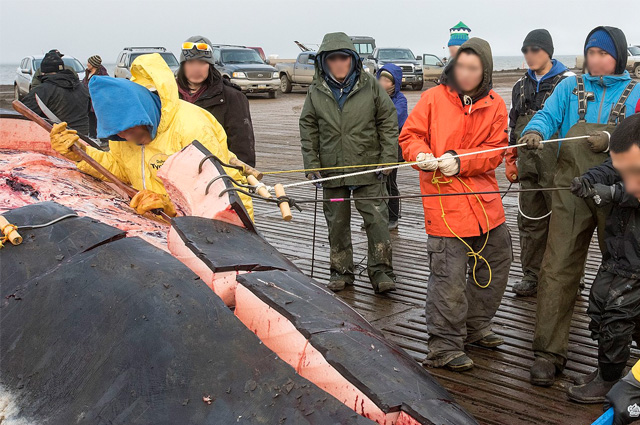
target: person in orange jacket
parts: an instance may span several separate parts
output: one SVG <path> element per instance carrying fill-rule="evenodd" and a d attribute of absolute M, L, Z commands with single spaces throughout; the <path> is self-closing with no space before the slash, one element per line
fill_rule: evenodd
<path fill-rule="evenodd" d="M 492 331 L 491 323 L 506 287 L 512 258 L 511 237 L 506 225 L 502 202 L 498 193 L 481 195 L 424 197 L 423 202 L 430 270 L 426 301 L 426 313 L 429 353 L 423 364 L 458 371 L 470 369 L 474 362 L 465 354 L 464 345 L 472 343 L 491 348 L 503 344 L 503 339 Z M 478 38 L 472 38 L 463 44 L 442 75 L 441 84 L 425 92 L 409 116 L 399 138 L 404 158 L 408 161 L 422 161 L 414 167 L 420 169 L 420 187 L 423 194 L 439 194 L 492 191 L 499 190 L 494 171 L 502 162 L 504 151 L 473 154 L 480 151 L 508 146 L 508 117 L 505 101 L 491 89 L 493 66 L 491 48 L 487 42 Z"/>

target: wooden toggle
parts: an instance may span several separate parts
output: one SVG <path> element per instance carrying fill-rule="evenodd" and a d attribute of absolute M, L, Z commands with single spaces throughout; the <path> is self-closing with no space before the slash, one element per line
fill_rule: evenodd
<path fill-rule="evenodd" d="M 247 181 L 251 186 L 255 186 L 256 188 L 256 192 L 261 196 L 266 198 L 270 198 L 271 196 L 270 192 L 268 190 L 264 184 L 259 181 L 256 177 L 252 175 L 248 175 L 247 177 Z"/>
<path fill-rule="evenodd" d="M 18 245 L 22 243 L 23 239 L 14 226 L 9 223 L 4 216 L 0 215 L 0 228 L 5 237 L 14 245 Z"/>
<path fill-rule="evenodd" d="M 229 164 L 236 167 L 242 167 L 243 171 L 242 171 L 244 175 L 248 176 L 250 175 L 254 176 L 258 180 L 262 180 L 264 174 L 254 168 L 235 157 L 231 157 L 229 160 Z"/>
<path fill-rule="evenodd" d="M 285 201 L 279 202 L 279 207 L 281 211 L 282 217 L 284 221 L 292 221 L 292 216 L 289 203 Z M 282 184 L 276 184 L 274 187 L 275 193 L 278 198 L 286 195 L 284 188 Z"/>

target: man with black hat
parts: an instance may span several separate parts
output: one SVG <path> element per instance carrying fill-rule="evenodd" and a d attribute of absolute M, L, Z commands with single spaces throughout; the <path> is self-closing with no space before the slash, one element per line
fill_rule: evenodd
<path fill-rule="evenodd" d="M 58 118 L 68 123 L 69 127 L 82 134 L 89 134 L 89 92 L 82 84 L 75 73 L 65 68 L 62 58 L 58 52 L 48 52 L 42 60 L 40 68 L 42 72 L 42 83 L 33 89 L 25 96 L 23 103 L 32 110 L 40 115 L 46 117 L 37 104 L 35 97 L 36 94 L 42 101 Z"/>
<path fill-rule="evenodd" d="M 552 58 L 554 50 L 552 38 L 547 29 L 535 29 L 526 36 L 521 49 L 529 68 L 522 78 L 517 81 L 512 90 L 512 103 L 509 115 L 510 145 L 515 145 L 522 131 L 536 112 L 540 110 L 559 82 L 568 76 L 574 75 L 564 64 Z M 530 296 L 536 293 L 540 267 L 546 245 L 551 204 L 551 192 L 533 192 L 521 193 L 519 197 L 519 206 L 518 223 L 521 247 L 521 262 L 523 274 L 522 280 L 513 284 L 513 290 L 517 295 Z M 557 159 L 557 146 L 549 144 L 541 150 L 534 151 L 525 149 L 509 149 L 505 156 L 506 178 L 513 183 L 519 182 L 522 189 L 552 188 Z"/>
<path fill-rule="evenodd" d="M 30 84 L 31 88 L 32 89 L 40 85 L 43 82 L 41 81 L 42 73 L 40 66 L 36 71 L 33 76 Z M 51 49 L 48 53 L 55 53 L 59 55 L 60 57 L 64 57 L 64 53 L 63 55 L 59 50 L 55 49 Z M 77 76 L 77 72 L 73 69 L 73 67 L 66 64 L 64 64 L 64 68 L 70 70 Z"/>

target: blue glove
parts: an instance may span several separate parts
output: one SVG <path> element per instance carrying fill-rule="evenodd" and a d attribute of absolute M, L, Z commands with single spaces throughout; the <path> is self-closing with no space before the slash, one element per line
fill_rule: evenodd
<path fill-rule="evenodd" d="M 375 172 L 375 173 L 377 177 L 380 181 L 384 181 L 387 175 L 388 176 L 392 171 L 392 169 L 380 170 L 384 167 L 378 167 L 378 168 Z"/>

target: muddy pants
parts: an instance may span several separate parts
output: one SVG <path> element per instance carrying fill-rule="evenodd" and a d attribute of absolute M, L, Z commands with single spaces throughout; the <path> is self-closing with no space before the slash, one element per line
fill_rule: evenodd
<path fill-rule="evenodd" d="M 388 228 L 388 209 L 384 200 L 374 200 L 354 201 L 355 206 L 363 219 L 368 241 L 368 275 L 375 290 L 383 274 L 395 280 L 392 265 L 392 253 L 390 235 Z M 323 209 L 329 231 L 331 277 L 342 277 L 351 284 L 354 280 L 354 270 L 350 223 L 351 217 L 351 202 L 324 202 Z M 323 198 L 374 197 L 386 196 L 386 189 L 384 183 L 356 187 L 353 191 L 347 186 L 332 188 L 323 188 Z"/>
<path fill-rule="evenodd" d="M 589 327 L 593 339 L 598 342 L 598 365 L 604 379 L 610 381 L 620 379 L 630 355 L 630 344 L 640 316 L 640 280 L 624 277 L 601 269 L 593 283 L 589 299 L 589 306 L 587 311 L 591 319 Z"/>
<path fill-rule="evenodd" d="M 550 217 L 538 220 L 533 220 L 529 218 L 539 218 L 548 214 L 551 209 L 551 192 L 536 191 L 520 193 L 519 198 L 520 209 L 529 219 L 518 213 L 518 223 L 521 251 L 520 255 L 523 274 L 523 281 L 529 281 L 538 282 L 541 265 L 547 242 L 548 229 Z M 549 143 L 541 150 L 518 149 L 518 174 L 521 189 L 536 189 L 553 187 L 553 182 L 557 159 L 557 146 Z"/>
<path fill-rule="evenodd" d="M 462 242 L 453 237 L 441 237 L 429 236 L 427 244 L 431 274 L 428 282 L 426 302 L 426 321 L 427 325 L 429 353 L 428 357 L 436 368 L 464 354 L 464 345 L 478 341 L 491 333 L 491 322 L 500 303 L 508 281 L 509 270 L 512 261 L 511 236 L 505 223 L 489 231 L 488 242 L 482 253 L 489 263 L 492 273 L 491 284 L 486 288 L 481 288 L 476 284 L 472 275 L 474 260 L 466 254 L 470 251 Z M 486 285 L 489 278 L 489 270 L 484 262 L 479 261 L 476 270 L 476 279 L 480 285 Z M 480 250 L 486 239 L 486 234 L 464 239 L 474 251 Z"/>

